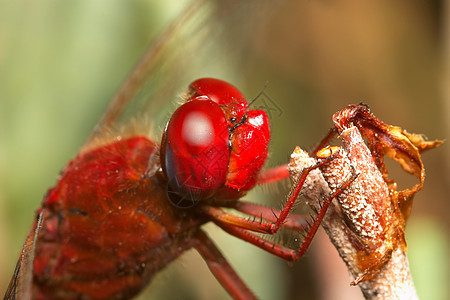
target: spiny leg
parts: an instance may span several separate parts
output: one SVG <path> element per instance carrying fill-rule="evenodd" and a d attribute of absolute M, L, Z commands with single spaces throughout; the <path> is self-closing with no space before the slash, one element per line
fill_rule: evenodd
<path fill-rule="evenodd" d="M 275 182 L 284 179 L 288 178 L 290 175 L 288 171 L 288 163 L 280 166 L 274 167 L 264 171 L 258 175 L 257 182 L 258 185 L 263 184 Z M 313 157 L 315 157 L 318 151 L 322 149 L 328 145 L 330 141 L 338 132 L 336 128 L 332 128 L 326 136 L 322 140 L 319 144 L 310 154 Z"/>
<path fill-rule="evenodd" d="M 226 212 L 219 208 L 207 205 L 201 206 L 199 209 L 205 214 L 215 221 L 255 232 L 268 233 L 274 222 L 276 222 L 281 211 L 264 206 L 259 204 L 241 201 L 237 201 L 237 202 L 226 205 L 226 207 L 231 208 L 249 215 L 247 218 L 234 215 Z M 305 217 L 295 214 L 291 214 L 289 219 L 282 226 L 288 228 L 295 230 L 303 230 L 309 224 Z"/>
<path fill-rule="evenodd" d="M 255 203 L 248 202 L 242 201 L 238 201 L 233 203 L 231 207 L 241 212 L 254 216 L 262 216 L 262 218 L 270 222 L 276 222 L 281 212 L 280 210 L 269 207 Z M 283 226 L 295 230 L 302 230 L 306 226 L 308 222 L 306 217 L 301 215 L 294 214 L 290 214 L 289 218 L 284 222 Z"/>
<path fill-rule="evenodd" d="M 287 217 L 291 210 L 298 196 L 309 173 L 313 170 L 334 159 L 334 154 L 332 153 L 327 157 L 319 160 L 315 165 L 305 168 L 302 172 L 294 188 L 291 192 L 281 212 L 279 212 L 278 217 L 274 216 L 277 219 L 271 223 L 264 222 L 261 214 L 259 223 L 256 219 L 252 220 L 243 218 L 230 214 L 228 214 L 217 208 L 205 205 L 206 206 L 201 207 L 202 211 L 214 220 L 223 224 L 228 224 L 231 226 L 236 226 L 244 229 L 262 233 L 275 234 L 286 221 Z M 258 217 L 258 214 L 253 216 Z"/>
<path fill-rule="evenodd" d="M 353 174 L 351 178 L 345 182 L 342 186 L 337 189 L 325 199 L 316 218 L 308 230 L 304 240 L 298 250 L 294 250 L 284 246 L 270 242 L 263 238 L 253 233 L 232 224 L 222 222 L 220 219 L 215 219 L 214 222 L 225 231 L 232 235 L 250 243 L 270 253 L 288 261 L 294 262 L 300 259 L 308 249 L 310 244 L 320 225 L 333 198 L 340 194 L 344 190 L 355 180 L 358 174 Z"/>
<path fill-rule="evenodd" d="M 292 189 L 286 202 L 284 205 L 282 210 L 278 217 L 277 221 L 274 223 L 272 225 L 267 233 L 271 234 L 275 234 L 283 223 L 284 223 L 295 202 L 299 195 L 308 175 L 312 170 L 316 169 L 334 159 L 336 155 L 332 154 L 325 159 L 319 159 L 315 165 L 308 167 L 303 169 L 293 189 Z"/>

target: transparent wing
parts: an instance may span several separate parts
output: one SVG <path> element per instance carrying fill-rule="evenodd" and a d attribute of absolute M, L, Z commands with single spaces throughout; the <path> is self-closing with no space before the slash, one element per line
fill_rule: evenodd
<path fill-rule="evenodd" d="M 175 107 L 167 104 L 177 102 L 189 83 L 197 78 L 207 76 L 216 77 L 227 80 L 238 85 L 245 85 L 245 69 L 255 61 L 249 60 L 250 47 L 255 46 L 253 39 L 259 27 L 267 9 L 261 3 L 257 5 L 250 1 L 246 3 L 223 1 L 191 1 L 169 27 L 156 38 L 120 88 L 108 106 L 102 118 L 92 133 L 91 140 L 102 135 L 113 128 L 129 122 L 131 118 L 144 118 L 159 127 L 167 121 L 169 112 Z M 259 88 L 263 88 L 265 81 L 261 80 Z"/>
<path fill-rule="evenodd" d="M 32 275 L 33 263 L 35 255 L 35 241 L 37 240 L 43 220 L 44 211 L 41 211 L 38 215 L 37 220 L 27 237 L 21 252 L 12 277 L 5 294 L 4 299 L 20 299 L 27 300 L 31 299 Z"/>

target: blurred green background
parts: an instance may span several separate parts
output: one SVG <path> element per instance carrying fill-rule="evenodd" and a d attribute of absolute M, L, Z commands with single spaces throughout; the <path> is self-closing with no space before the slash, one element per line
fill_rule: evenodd
<path fill-rule="evenodd" d="M 208 10 L 197 12 L 196 18 L 205 18 L 206 31 L 188 30 L 178 48 L 179 52 L 147 86 L 135 102 L 151 103 L 144 116 L 156 122 L 156 136 L 177 101 L 176 95 L 182 92 L 189 81 L 201 76 L 211 76 L 226 79 L 238 86 L 250 100 L 268 83 L 265 93 L 277 109 L 271 116 L 273 136 L 269 166 L 287 162 L 295 145 L 311 150 L 332 125 L 331 115 L 349 104 L 364 101 L 381 120 L 412 132 L 425 134 L 429 139 L 449 139 L 450 94 L 448 66 L 449 50 L 449 5 L 444 1 L 421 2 L 291 1 L 223 2 L 228 7 L 216 9 L 213 2 L 208 3 L 216 15 L 208 18 Z M 154 37 L 164 29 L 186 5 L 187 1 L 1 1 L 0 6 L 0 271 L 0 294 L 5 289 L 13 271 L 16 259 L 33 219 L 34 212 L 48 188 L 54 184 L 58 173 L 83 145 L 108 103 Z M 344 268 L 330 258 L 336 253 L 325 237 L 318 237 L 304 259 L 292 266 L 250 245 L 230 237 L 209 225 L 208 232 L 237 271 L 254 291 L 263 299 L 361 299 L 360 290 L 348 286 L 350 280 Z M 424 189 L 416 196 L 407 230 L 408 254 L 415 283 L 421 299 L 450 299 L 449 286 L 449 178 L 450 162 L 447 142 L 439 148 L 424 154 L 423 159 L 427 173 Z M 143 299 L 193 299 L 228 298 L 196 253 L 189 251 L 157 276 Z M 282 198 L 260 190 L 249 196 L 278 208 Z M 400 172 L 394 172 L 401 184 L 411 184 L 411 178 Z M 168 91 L 164 99 L 158 91 Z M 138 109 L 133 107 L 130 114 L 137 114 Z"/>

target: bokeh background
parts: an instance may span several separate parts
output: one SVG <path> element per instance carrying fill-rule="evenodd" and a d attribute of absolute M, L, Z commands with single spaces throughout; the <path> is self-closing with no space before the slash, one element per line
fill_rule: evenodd
<path fill-rule="evenodd" d="M 433 139 L 448 139 L 450 126 L 449 25 L 450 6 L 444 1 L 415 2 L 399 1 L 328 1 L 287 1 L 209 2 L 194 13 L 193 28 L 180 29 L 180 41 L 170 44 L 168 61 L 158 62 L 150 81 L 120 122 L 125 122 L 136 115 L 153 121 L 156 136 L 178 100 L 177 96 L 191 80 L 201 76 L 219 77 L 234 82 L 250 100 L 264 88 L 266 102 L 260 104 L 271 111 L 272 137 L 269 167 L 286 162 L 296 144 L 310 151 L 332 126 L 331 115 L 349 104 L 364 101 L 381 120 Z M 0 2 L 0 271 L 0 294 L 5 290 L 34 214 L 48 188 L 54 184 L 57 174 L 84 144 L 112 97 L 152 40 L 170 24 L 189 2 L 185 1 L 49 1 Z M 327 238 L 320 233 L 304 259 L 292 265 L 225 234 L 213 226 L 207 225 L 208 233 L 250 287 L 263 299 L 362 299 L 359 289 L 349 287 L 350 279 Z M 408 253 L 414 280 L 421 299 L 449 299 L 449 257 L 449 152 L 447 143 L 423 156 L 427 176 L 424 188 L 416 197 L 411 217 L 407 227 Z M 157 276 L 142 299 L 204 299 L 228 297 L 196 253 L 190 250 Z M 284 193 L 281 187 L 281 195 L 261 188 L 247 198 L 279 208 Z M 405 186 L 415 181 L 395 169 L 393 175 Z M 149 104 L 144 113 L 138 107 Z"/>

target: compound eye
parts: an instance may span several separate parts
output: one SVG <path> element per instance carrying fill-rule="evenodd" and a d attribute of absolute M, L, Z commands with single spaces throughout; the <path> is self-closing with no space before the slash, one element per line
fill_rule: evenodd
<path fill-rule="evenodd" d="M 229 160 L 229 132 L 225 116 L 218 104 L 210 100 L 193 100 L 185 103 L 176 110 L 167 125 L 165 130 L 161 148 L 161 164 L 169 181 L 170 188 L 181 197 L 187 197 L 193 202 L 201 200 L 212 196 L 216 190 L 225 184 Z"/>
<path fill-rule="evenodd" d="M 246 99 L 242 94 L 236 87 L 225 81 L 219 79 L 211 78 L 201 78 L 191 83 L 190 86 L 191 93 L 193 97 L 200 96 L 206 96 L 213 101 L 222 106 L 234 103 L 246 103 Z"/>
<path fill-rule="evenodd" d="M 190 86 L 189 99 L 194 99 L 200 97 L 205 97 L 217 103 L 222 109 L 226 117 L 229 121 L 228 126 L 232 127 L 245 116 L 247 109 L 247 103 L 245 98 L 242 94 L 236 87 L 225 81 L 213 78 L 201 78 L 191 83 Z"/>

